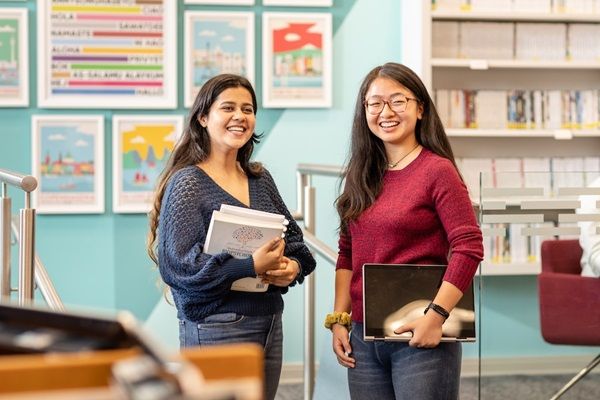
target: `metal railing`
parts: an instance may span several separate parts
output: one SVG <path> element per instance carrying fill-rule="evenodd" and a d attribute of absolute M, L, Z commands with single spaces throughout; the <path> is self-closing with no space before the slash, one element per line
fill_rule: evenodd
<path fill-rule="evenodd" d="M 297 169 L 297 209 L 293 214 L 294 219 L 304 222 L 304 241 L 313 251 L 335 265 L 337 258 L 337 253 L 327 245 L 315 236 L 315 211 L 316 189 L 312 186 L 311 177 L 315 175 L 337 177 L 341 177 L 343 172 L 342 167 L 316 164 L 298 164 Z M 304 378 L 304 400 L 311 400 L 313 395 L 315 379 L 315 341 L 314 337 L 315 331 L 315 273 L 306 277 L 304 284 L 304 368 L 303 372 Z"/>
<path fill-rule="evenodd" d="M 35 283 L 39 289 L 44 299 L 51 308 L 57 310 L 64 310 L 64 307 L 44 267 L 39 258 L 35 253 L 35 209 L 31 208 L 31 194 L 37 187 L 37 181 L 33 176 L 21 174 L 6 170 L 0 169 L 1 198 L 0 205 L 0 299 L 10 299 L 12 292 L 18 292 L 18 305 L 28 305 L 33 303 Z M 19 257 L 18 262 L 19 266 L 18 289 L 11 288 L 11 244 L 12 234 L 13 232 L 19 245 Z M 12 185 L 24 191 L 24 208 L 20 209 L 19 216 L 11 217 L 12 202 L 8 194 L 8 185 Z"/>

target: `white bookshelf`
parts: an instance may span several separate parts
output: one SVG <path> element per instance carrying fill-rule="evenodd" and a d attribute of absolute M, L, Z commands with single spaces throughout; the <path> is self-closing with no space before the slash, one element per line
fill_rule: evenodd
<path fill-rule="evenodd" d="M 509 13 L 489 12 L 459 11 L 440 11 L 436 10 L 431 12 L 431 20 L 438 20 L 463 21 L 506 21 L 510 22 L 519 21 L 528 21 L 533 22 L 537 21 L 546 22 L 588 22 L 593 23 L 600 22 L 600 14 L 549 13 L 536 13 L 514 12 Z"/>
<path fill-rule="evenodd" d="M 403 0 L 403 24 L 407 25 L 406 32 L 411 32 L 403 42 L 403 62 L 420 74 L 432 95 L 437 89 L 448 90 L 583 90 L 600 89 L 600 58 L 588 60 L 559 59 L 547 60 L 514 58 L 518 55 L 516 48 L 512 49 L 513 58 L 457 58 L 445 57 L 432 57 L 434 22 L 456 22 L 461 25 L 475 23 L 514 23 L 513 47 L 517 42 L 517 24 L 600 24 L 600 14 L 541 13 L 506 11 L 491 12 L 431 10 L 431 1 L 425 0 L 420 1 L 422 9 L 415 11 L 415 2 Z M 456 158 L 567 157 L 597 157 L 600 152 L 600 129 L 446 129 Z M 541 270 L 540 262 L 491 263 L 484 261 L 481 266 L 481 274 L 488 276 L 513 275 L 537 275 Z M 410 19 L 421 18 L 422 25 L 417 28 Z M 438 48 L 443 50 L 446 42 L 443 35 L 437 37 L 443 40 Z M 512 53 L 509 49 L 502 54 Z M 457 54 L 463 54 L 459 47 Z"/>
<path fill-rule="evenodd" d="M 581 137 L 592 138 L 596 138 L 600 137 L 600 130 L 572 130 L 562 129 L 556 130 L 534 129 L 447 129 L 446 132 L 449 137 L 471 137 L 484 138 L 488 137 L 507 138 L 553 138 L 559 140 L 568 140 Z"/>
<path fill-rule="evenodd" d="M 539 262 L 515 263 L 495 263 L 483 262 L 480 267 L 481 271 L 478 268 L 477 274 L 481 273 L 482 275 L 489 276 L 526 275 L 538 275 L 541 271 L 541 265 Z"/>
<path fill-rule="evenodd" d="M 600 61 L 570 60 L 515 60 L 493 59 L 477 59 L 443 58 L 431 58 L 430 63 L 431 67 L 464 68 L 474 70 L 503 69 L 529 69 L 533 70 L 546 69 L 571 70 L 593 70 L 600 71 Z"/>

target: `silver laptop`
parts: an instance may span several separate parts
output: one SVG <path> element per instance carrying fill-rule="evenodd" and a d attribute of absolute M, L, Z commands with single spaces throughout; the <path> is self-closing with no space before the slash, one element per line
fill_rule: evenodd
<path fill-rule="evenodd" d="M 423 315 L 424 310 L 434 298 L 440 287 L 446 269 L 446 265 L 381 264 L 363 264 L 363 332 L 365 340 L 409 341 L 412 333 L 395 334 L 394 330 L 406 323 Z M 443 335 L 441 341 L 446 342 L 460 341 L 471 342 L 475 341 L 476 337 L 474 298 L 474 291 L 472 283 L 468 288 L 459 302 L 443 325 Z"/>

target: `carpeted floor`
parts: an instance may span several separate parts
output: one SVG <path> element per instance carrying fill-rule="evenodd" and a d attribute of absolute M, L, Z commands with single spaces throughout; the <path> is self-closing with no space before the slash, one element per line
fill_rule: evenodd
<path fill-rule="evenodd" d="M 481 397 L 477 395 L 478 387 L 477 378 L 464 378 L 461 382 L 461 400 L 501 400 L 512 399 L 535 400 L 547 400 L 566 383 L 573 376 L 561 375 L 530 376 L 520 375 L 514 376 L 507 376 L 483 378 L 481 384 Z M 579 382 L 564 395 L 560 400 L 595 400 L 600 399 L 600 375 L 592 373 Z M 303 400 L 303 384 L 286 384 L 280 386 L 276 400 Z M 317 400 L 344 400 L 338 397 L 330 399 L 314 399 Z"/>

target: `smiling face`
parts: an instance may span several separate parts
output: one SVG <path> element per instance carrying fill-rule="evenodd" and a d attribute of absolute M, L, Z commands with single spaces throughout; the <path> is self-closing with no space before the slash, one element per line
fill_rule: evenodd
<path fill-rule="evenodd" d="M 212 151 L 220 151 L 226 153 L 233 151 L 238 151 L 251 137 L 255 128 L 255 112 L 250 92 L 245 87 L 235 87 L 226 89 L 219 95 L 213 103 L 207 115 L 200 116 L 199 121 L 202 126 L 206 128 L 210 137 Z"/>
<path fill-rule="evenodd" d="M 379 102 L 384 102 L 383 110 L 378 114 L 371 114 L 365 109 L 367 124 L 371 132 L 380 139 L 382 140 L 386 148 L 391 145 L 410 146 L 416 143 L 415 130 L 417 120 L 421 119 L 423 115 L 423 108 L 421 104 L 414 100 L 415 96 L 412 92 L 392 79 L 384 77 L 378 77 L 371 83 L 364 99 L 366 103 Z M 407 99 L 406 109 L 402 112 L 396 112 L 390 106 L 397 108 L 393 103 L 400 97 L 399 95 L 404 95 Z"/>

